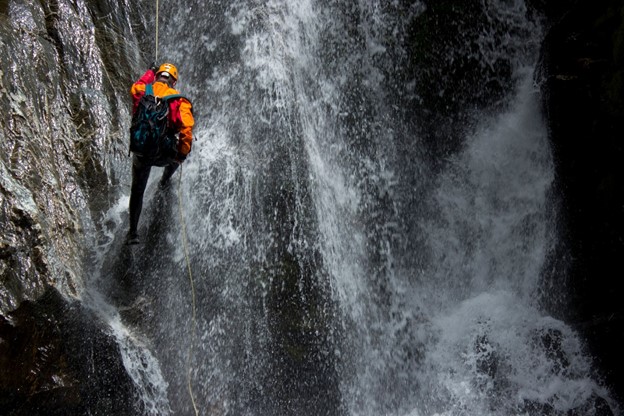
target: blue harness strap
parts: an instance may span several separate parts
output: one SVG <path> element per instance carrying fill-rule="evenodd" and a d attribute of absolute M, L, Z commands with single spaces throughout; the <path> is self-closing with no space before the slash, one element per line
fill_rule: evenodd
<path fill-rule="evenodd" d="M 179 98 L 183 98 L 190 102 L 190 100 L 186 97 L 180 94 L 173 94 L 165 96 L 160 99 L 166 101 L 173 99 Z M 145 95 L 150 95 L 154 96 L 153 89 L 153 84 L 146 84 L 145 91 Z"/>
<path fill-rule="evenodd" d="M 190 102 L 190 100 L 184 96 L 180 94 L 170 94 L 172 95 L 168 95 L 161 98 L 164 100 L 168 100 L 178 98 L 183 98 Z"/>

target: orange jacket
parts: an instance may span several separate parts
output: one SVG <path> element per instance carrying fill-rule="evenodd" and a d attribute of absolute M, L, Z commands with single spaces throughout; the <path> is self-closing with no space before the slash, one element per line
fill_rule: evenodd
<path fill-rule="evenodd" d="M 191 150 L 192 144 L 192 129 L 194 125 L 194 121 L 192 113 L 192 106 L 188 99 L 182 98 L 170 100 L 169 123 L 179 133 L 178 152 L 185 158 Z M 135 112 L 141 98 L 145 93 L 145 86 L 155 81 L 155 74 L 150 68 L 138 81 L 133 84 L 130 91 L 133 99 L 133 113 Z M 178 91 L 161 82 L 157 82 L 153 84 L 154 94 L 159 97 L 174 94 L 179 94 Z"/>

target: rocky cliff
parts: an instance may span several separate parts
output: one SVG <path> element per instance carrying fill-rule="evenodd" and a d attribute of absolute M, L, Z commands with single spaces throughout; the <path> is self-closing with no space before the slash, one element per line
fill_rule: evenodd
<path fill-rule="evenodd" d="M 0 406 L 5 414 L 68 414 L 83 408 L 95 396 L 108 397 L 110 404 L 98 407 L 122 409 L 109 388 L 117 382 L 128 382 L 113 343 L 87 309 L 71 299 L 81 297 L 88 266 L 88 249 L 94 245 L 85 238 L 92 238 L 119 182 L 124 181 L 128 167 L 126 133 L 129 122 L 127 88 L 142 61 L 136 29 L 144 26 L 139 2 L 78 0 L 16 1 L 0 1 L 0 145 L 0 339 Z M 107 375 L 94 375 L 103 360 L 108 362 L 110 371 Z M 67 339 L 83 339 L 73 345 Z"/>
<path fill-rule="evenodd" d="M 580 0 L 564 6 L 562 2 L 533 2 L 548 18 L 550 26 L 543 44 L 540 81 L 545 92 L 544 107 L 556 164 L 556 187 L 561 199 L 563 249 L 557 254 L 559 265 L 558 290 L 569 287 L 571 294 L 567 317 L 586 338 L 590 350 L 617 395 L 624 397 L 624 383 L 622 351 L 624 344 L 624 308 L 618 288 L 622 269 L 621 257 L 624 250 L 624 149 L 622 141 L 624 129 L 624 6 L 621 1 L 614 0 L 599 2 Z"/>

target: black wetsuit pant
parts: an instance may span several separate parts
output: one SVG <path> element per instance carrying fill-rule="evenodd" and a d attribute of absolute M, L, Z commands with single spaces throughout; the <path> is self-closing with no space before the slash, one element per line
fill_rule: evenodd
<path fill-rule="evenodd" d="M 139 219 L 142 209 L 144 193 L 150 174 L 152 166 L 165 167 L 160 182 L 161 186 L 165 185 L 178 168 L 179 164 L 171 159 L 165 160 L 147 161 L 139 156 L 133 155 L 132 178 L 131 192 L 129 206 L 129 220 L 130 224 L 129 235 L 136 235 L 138 230 L 138 225 Z"/>

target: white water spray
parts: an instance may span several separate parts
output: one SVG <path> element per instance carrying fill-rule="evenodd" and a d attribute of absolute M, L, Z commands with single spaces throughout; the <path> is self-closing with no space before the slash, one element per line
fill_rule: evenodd
<path fill-rule="evenodd" d="M 402 9 L 400 2 L 362 1 L 352 4 L 305 0 L 236 1 L 226 5 L 197 1 L 169 10 L 162 49 L 180 62 L 181 88 L 195 95 L 197 141 L 184 171 L 183 193 L 193 265 L 197 280 L 200 343 L 192 371 L 200 408 L 223 414 L 319 414 L 428 416 L 538 414 L 546 408 L 558 412 L 591 410 L 596 397 L 609 401 L 607 392 L 595 380 L 581 341 L 571 328 L 539 307 L 540 275 L 556 238 L 548 198 L 554 173 L 546 130 L 538 108 L 539 96 L 531 81 L 540 32 L 535 24 L 527 21 L 524 1 L 483 2 L 488 24 L 475 55 L 486 70 L 503 59 L 512 70 L 510 88 L 498 111 L 484 113 L 465 133 L 461 148 L 446 157 L 439 171 L 429 167 L 427 158 L 414 156 L 407 167 L 399 164 L 406 143 L 420 143 L 417 130 L 400 116 L 392 94 L 399 92 L 417 100 L 416 81 L 399 78 L 390 53 L 406 62 L 405 51 L 390 40 L 406 38 L 406 26 L 428 10 L 422 1 Z M 188 289 L 178 271 L 183 260 L 178 237 L 170 229 L 159 242 L 168 254 L 154 259 L 147 274 L 164 307 L 148 326 L 155 337 L 173 412 L 186 410 L 183 355 L 177 352 L 188 334 Z M 163 217 L 173 229 L 175 220 L 164 211 L 146 220 L 158 226 Z M 201 35 L 201 43 L 182 32 L 190 26 Z M 412 192 L 419 192 L 420 206 L 407 207 Z M 324 363 L 323 370 L 303 369 L 309 363 Z"/>

